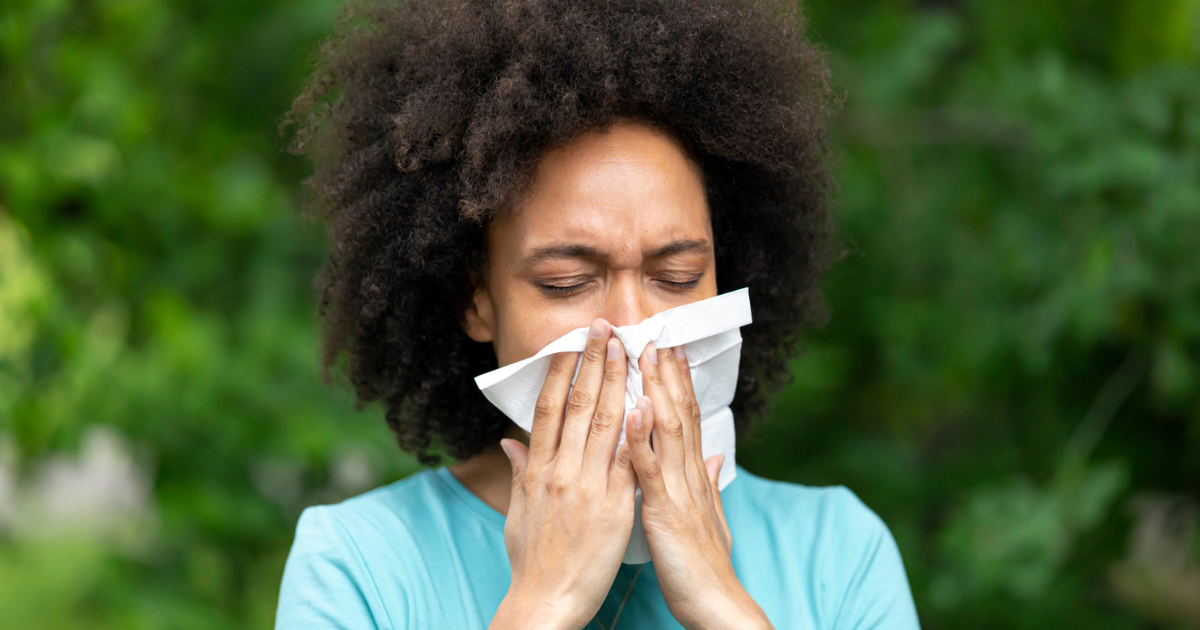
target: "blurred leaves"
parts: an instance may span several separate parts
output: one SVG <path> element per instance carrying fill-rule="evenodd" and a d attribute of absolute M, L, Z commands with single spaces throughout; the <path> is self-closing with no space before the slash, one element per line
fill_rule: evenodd
<path fill-rule="evenodd" d="M 1060 626 L 1134 628 L 1196 623 L 1185 607 L 1144 596 L 1159 589 L 1173 579 L 1143 580 L 1143 564 L 1124 572 L 1131 523 L 1117 506 L 1148 490 L 1200 498 L 1200 228 L 1200 23 L 1193 2 L 1017 1 L 1004 3 L 960 2 L 920 10 L 892 3 L 811 4 L 816 31 L 830 46 L 847 101 L 836 136 L 840 157 L 842 258 L 827 281 L 831 323 L 809 338 L 809 353 L 795 361 L 796 382 L 780 396 L 770 422 L 739 446 L 739 461 L 764 474 L 810 484 L 845 483 L 884 516 L 900 543 L 924 622 L 929 627 L 1050 628 Z"/>
<path fill-rule="evenodd" d="M 1151 619 L 1167 624 L 1181 620 L 1193 627 L 1200 627 L 1200 537 L 1196 535 L 1199 510 L 1195 500 L 1186 496 L 1143 493 L 1130 500 L 1130 507 L 1135 517 L 1131 535 L 1131 543 L 1126 559 L 1113 567 L 1109 575 L 1115 591 L 1120 598 L 1148 614 Z"/>
<path fill-rule="evenodd" d="M 0 505 L 11 518 L 0 520 L 0 617 L 23 627 L 217 628 L 270 625 L 284 558 L 299 510 L 314 502 L 335 501 L 414 471 L 416 462 L 398 452 L 375 413 L 355 413 L 346 390 L 331 391 L 319 382 L 311 281 L 323 255 L 320 229 L 300 222 L 295 197 L 305 166 L 280 152 L 275 125 L 304 75 L 310 49 L 331 28 L 337 2 L 309 2 L 284 6 L 263 2 L 165 4 L 140 0 L 45 2 L 17 1 L 0 4 L 0 441 L 9 452 L 0 482 Z M 130 518 L 145 511 L 134 547 L 99 534 L 117 514 Z M 49 522 L 61 524 L 53 545 L 32 534 Z"/>
<path fill-rule="evenodd" d="M 967 504 L 949 520 L 941 536 L 942 546 L 953 567 L 932 584 L 933 604 L 945 608 L 960 607 L 969 596 L 984 596 L 999 593 L 1026 600 L 1042 596 L 1070 554 L 1073 541 L 1081 533 L 1093 528 L 1106 514 L 1113 501 L 1126 484 L 1126 473 L 1121 465 L 1110 465 L 1075 471 L 1069 478 L 1060 478 L 1044 489 L 1020 478 L 994 488 L 985 487 L 975 491 Z"/>
<path fill-rule="evenodd" d="M 30 386 L 30 353 L 36 331 L 36 322 L 44 309 L 48 291 L 48 279 L 32 257 L 24 232 L 0 213 L 0 420 L 7 421 L 13 412 L 12 405 L 22 388 Z"/>
<path fill-rule="evenodd" d="M 739 461 L 755 472 L 803 483 L 848 485 L 884 517 L 899 541 L 926 628 L 1198 627 L 1194 595 L 1200 552 L 1194 513 L 1200 485 L 1200 0 L 1040 0 L 920 2 L 812 0 L 810 37 L 828 46 L 847 105 L 834 130 L 839 149 L 841 260 L 827 279 L 831 324 L 813 335 L 769 421 L 739 445 Z M 311 280 L 324 254 L 320 229 L 298 220 L 296 195 L 307 166 L 281 153 L 275 125 L 300 85 L 313 45 L 332 28 L 337 0 L 160 3 L 147 0 L 13 0 L 0 4 L 0 618 L 19 628 L 259 628 L 271 626 L 279 578 L 298 511 L 314 502 L 334 501 L 412 472 L 416 462 L 396 450 L 375 409 L 356 413 L 345 389 L 328 390 L 318 380 Z M 26 524 L 62 508 L 81 519 L 48 542 Z M 112 515 L 95 506 L 129 506 L 126 526 L 94 527 Z"/>

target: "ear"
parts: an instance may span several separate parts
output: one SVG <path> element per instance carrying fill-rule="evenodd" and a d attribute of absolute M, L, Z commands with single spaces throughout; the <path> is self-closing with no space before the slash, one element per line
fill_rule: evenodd
<path fill-rule="evenodd" d="M 464 311 L 460 324 L 467 335 L 473 340 L 479 342 L 492 342 L 495 334 L 495 313 L 492 301 L 486 287 L 481 282 L 477 287 L 470 303 Z"/>

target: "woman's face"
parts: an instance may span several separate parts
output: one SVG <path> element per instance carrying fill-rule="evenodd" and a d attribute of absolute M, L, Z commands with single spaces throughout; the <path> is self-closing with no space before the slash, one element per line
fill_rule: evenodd
<path fill-rule="evenodd" d="M 565 147 L 549 152 L 538 165 L 531 188 L 517 209 L 497 217 L 488 227 L 488 255 L 481 285 L 464 317 L 463 328 L 473 340 L 492 343 L 501 366 L 528 358 L 550 342 L 573 329 L 590 325 L 595 318 L 602 318 L 614 326 L 634 325 L 657 312 L 717 295 L 712 230 L 701 173 L 674 140 L 638 123 L 622 123 L 604 132 L 591 132 L 578 137 Z"/>

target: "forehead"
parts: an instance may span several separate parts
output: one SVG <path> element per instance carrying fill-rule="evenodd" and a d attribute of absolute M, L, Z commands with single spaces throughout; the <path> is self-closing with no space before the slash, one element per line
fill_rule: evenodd
<path fill-rule="evenodd" d="M 564 147 L 548 152 L 539 164 L 530 187 L 515 211 L 499 216 L 493 224 L 493 244 L 515 256 L 527 251 L 574 241 L 602 249 L 615 256 L 633 256 L 680 239 L 711 239 L 711 227 L 701 171 L 674 139 L 637 123 L 624 123 L 607 130 L 585 133 Z"/>

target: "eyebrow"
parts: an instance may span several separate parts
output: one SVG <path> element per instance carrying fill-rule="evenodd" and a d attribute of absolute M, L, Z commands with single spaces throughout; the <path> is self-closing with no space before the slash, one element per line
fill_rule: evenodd
<path fill-rule="evenodd" d="M 552 245 L 535 249 L 523 260 L 526 265 L 534 265 L 549 260 L 561 258 L 587 258 L 601 260 L 609 258 L 608 253 L 590 246 L 566 243 Z M 687 239 L 673 242 L 643 254 L 647 258 L 656 258 L 687 253 L 705 253 L 710 251 L 710 242 L 706 239 Z"/>
<path fill-rule="evenodd" d="M 681 240 L 673 242 L 643 255 L 648 258 L 654 258 L 686 253 L 707 253 L 711 248 L 709 241 L 705 239 L 699 239 L 695 240 Z"/>

